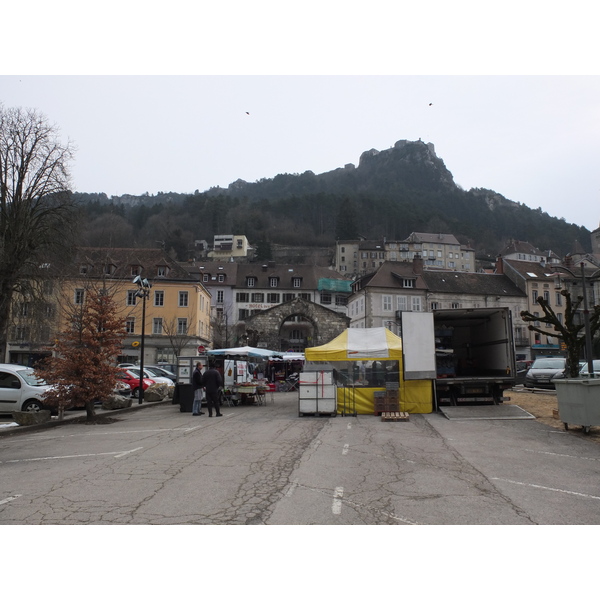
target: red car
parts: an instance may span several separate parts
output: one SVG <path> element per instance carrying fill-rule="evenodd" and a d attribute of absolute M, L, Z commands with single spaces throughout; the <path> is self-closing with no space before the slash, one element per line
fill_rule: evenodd
<path fill-rule="evenodd" d="M 138 377 L 128 370 L 127 368 L 121 369 L 122 373 L 119 377 L 120 380 L 126 384 L 131 388 L 131 393 L 133 397 L 138 397 L 140 381 Z M 143 389 L 144 391 L 151 385 L 155 383 L 154 380 L 145 378 L 142 380 L 143 384 Z"/>

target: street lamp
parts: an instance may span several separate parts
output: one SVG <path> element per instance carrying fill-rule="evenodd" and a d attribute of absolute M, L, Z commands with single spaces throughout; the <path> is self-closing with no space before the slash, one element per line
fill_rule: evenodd
<path fill-rule="evenodd" d="M 138 290 L 135 295 L 140 298 L 142 298 L 142 319 L 141 334 L 140 357 L 140 381 L 138 389 L 138 404 L 142 404 L 144 399 L 144 390 L 143 386 L 144 372 L 144 356 L 145 334 L 145 318 L 146 300 L 149 296 L 152 285 L 146 278 L 142 279 L 139 275 L 133 279 L 133 283 L 138 286 Z"/>
<path fill-rule="evenodd" d="M 582 289 L 584 308 L 583 313 L 584 317 L 585 339 L 586 357 L 588 365 L 588 374 L 590 378 L 594 378 L 594 374 L 592 350 L 592 341 L 587 294 L 586 287 L 586 280 L 583 260 L 580 264 L 582 285 Z M 552 270 L 561 270 L 569 273 L 573 278 L 577 279 L 577 275 L 567 268 L 560 266 L 552 266 Z M 592 279 L 600 273 L 600 270 L 596 270 L 590 277 Z"/>

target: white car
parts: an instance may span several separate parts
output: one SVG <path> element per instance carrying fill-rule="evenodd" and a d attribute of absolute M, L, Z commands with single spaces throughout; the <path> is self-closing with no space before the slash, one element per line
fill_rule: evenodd
<path fill-rule="evenodd" d="M 0 413 L 10 413 L 14 411 L 23 411 L 36 412 L 44 409 L 43 398 L 43 393 L 52 386 L 35 377 L 33 369 L 25 366 L 12 364 L 0 364 Z"/>
<path fill-rule="evenodd" d="M 156 383 L 165 383 L 169 387 L 174 387 L 175 383 L 169 378 L 156 375 L 154 373 L 151 369 L 144 368 L 144 378 L 153 380 Z M 139 379 L 140 373 L 139 367 L 130 367 L 126 369 Z"/>

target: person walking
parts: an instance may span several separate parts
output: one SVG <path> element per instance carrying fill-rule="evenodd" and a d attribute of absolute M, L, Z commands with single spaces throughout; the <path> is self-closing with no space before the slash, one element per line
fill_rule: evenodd
<path fill-rule="evenodd" d="M 202 363 L 198 362 L 193 372 L 192 378 L 192 382 L 194 397 L 192 411 L 192 416 L 197 416 L 205 414 L 205 413 L 201 411 L 201 404 L 203 397 L 204 390 L 203 389 L 203 385 Z"/>
<path fill-rule="evenodd" d="M 221 415 L 219 402 L 219 391 L 223 383 L 221 375 L 217 369 L 212 365 L 203 375 L 203 383 L 206 393 L 207 406 L 210 418 L 214 407 L 216 414 L 217 417 L 223 416 Z"/>

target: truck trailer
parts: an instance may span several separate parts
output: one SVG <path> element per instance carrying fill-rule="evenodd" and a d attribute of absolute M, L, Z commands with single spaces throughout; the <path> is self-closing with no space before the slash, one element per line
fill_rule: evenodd
<path fill-rule="evenodd" d="M 503 391 L 514 386 L 516 382 L 516 365 L 511 312 L 507 307 L 435 310 L 431 313 L 402 313 L 402 334 L 405 369 L 404 379 L 433 378 L 437 403 L 454 405 L 477 402 L 502 403 Z M 418 363 L 425 368 L 415 368 Z"/>

